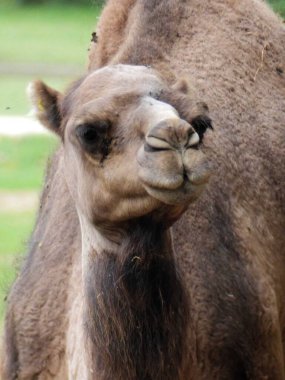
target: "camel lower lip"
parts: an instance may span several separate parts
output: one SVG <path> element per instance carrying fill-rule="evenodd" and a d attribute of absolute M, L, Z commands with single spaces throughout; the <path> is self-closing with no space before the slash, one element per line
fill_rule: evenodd
<path fill-rule="evenodd" d="M 157 187 L 150 184 L 144 184 L 146 191 L 153 197 L 164 203 L 172 205 L 176 205 L 190 203 L 198 198 L 205 186 L 205 184 L 196 184 L 198 185 L 192 183 L 188 180 L 184 180 L 183 184 L 178 188 L 174 190 L 166 188 Z"/>
<path fill-rule="evenodd" d="M 156 190 L 165 191 L 163 190 L 170 191 L 176 191 L 184 187 L 185 183 L 188 182 L 188 179 L 183 179 L 183 177 L 181 176 L 175 180 L 174 181 L 172 177 L 171 180 L 166 180 L 163 182 L 154 181 L 147 179 L 142 179 L 143 182 L 145 186 L 150 187 Z"/>
<path fill-rule="evenodd" d="M 149 187 L 157 191 L 165 191 L 169 192 L 182 191 L 187 191 L 190 187 L 191 189 L 196 187 L 203 186 L 208 182 L 211 173 L 203 173 L 204 175 L 202 176 L 192 172 L 187 174 L 186 172 L 183 174 L 177 175 L 175 181 L 173 177 L 160 182 L 150 179 L 140 177 L 146 187 Z"/>

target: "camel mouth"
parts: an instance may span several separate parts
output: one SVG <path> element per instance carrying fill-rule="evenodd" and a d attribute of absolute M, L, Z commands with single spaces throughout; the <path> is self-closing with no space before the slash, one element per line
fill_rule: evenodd
<path fill-rule="evenodd" d="M 166 150 L 146 151 L 143 146 L 139 151 L 137 156 L 138 168 L 138 175 L 146 192 L 152 197 L 166 204 L 173 205 L 177 205 L 188 204 L 196 200 L 201 194 L 208 182 L 211 175 L 211 167 L 205 155 L 202 151 L 194 149 L 187 149 L 183 152 L 176 150 Z"/>

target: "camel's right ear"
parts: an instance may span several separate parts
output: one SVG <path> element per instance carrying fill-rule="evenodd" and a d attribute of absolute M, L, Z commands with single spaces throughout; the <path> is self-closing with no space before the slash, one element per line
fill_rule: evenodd
<path fill-rule="evenodd" d="M 35 81 L 29 84 L 27 91 L 33 105 L 34 110 L 38 119 L 40 120 L 43 125 L 53 132 L 62 137 L 62 132 L 60 128 L 61 122 L 60 102 L 61 94 L 57 91 L 49 87 L 41 81 Z"/>

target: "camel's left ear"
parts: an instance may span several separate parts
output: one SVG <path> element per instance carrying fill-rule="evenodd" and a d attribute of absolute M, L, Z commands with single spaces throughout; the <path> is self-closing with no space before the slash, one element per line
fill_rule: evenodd
<path fill-rule="evenodd" d="M 175 83 L 172 87 L 175 91 L 178 91 L 184 94 L 190 94 L 190 84 L 185 78 L 181 78 L 176 82 Z"/>
<path fill-rule="evenodd" d="M 28 94 L 30 98 L 37 117 L 44 126 L 53 132 L 62 137 L 62 132 L 60 128 L 61 122 L 60 102 L 61 94 L 57 91 L 51 88 L 45 84 L 41 81 L 35 81 L 30 83 L 27 89 Z"/>

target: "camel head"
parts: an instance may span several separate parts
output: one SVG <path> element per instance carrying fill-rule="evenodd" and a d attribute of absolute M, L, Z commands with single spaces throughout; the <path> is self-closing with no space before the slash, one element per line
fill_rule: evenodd
<path fill-rule="evenodd" d="M 108 222 L 116 223 L 151 214 L 159 215 L 164 220 L 177 218 L 201 193 L 209 177 L 209 169 L 207 159 L 200 146 L 205 130 L 210 124 L 205 104 L 193 102 L 183 81 L 170 88 L 153 69 L 143 66 L 114 65 L 102 68 L 91 73 L 73 85 L 64 97 L 41 82 L 34 82 L 32 86 L 32 98 L 38 117 L 43 124 L 61 137 L 64 151 L 64 169 L 69 188 L 78 210 L 82 213 L 94 224 Z"/>

